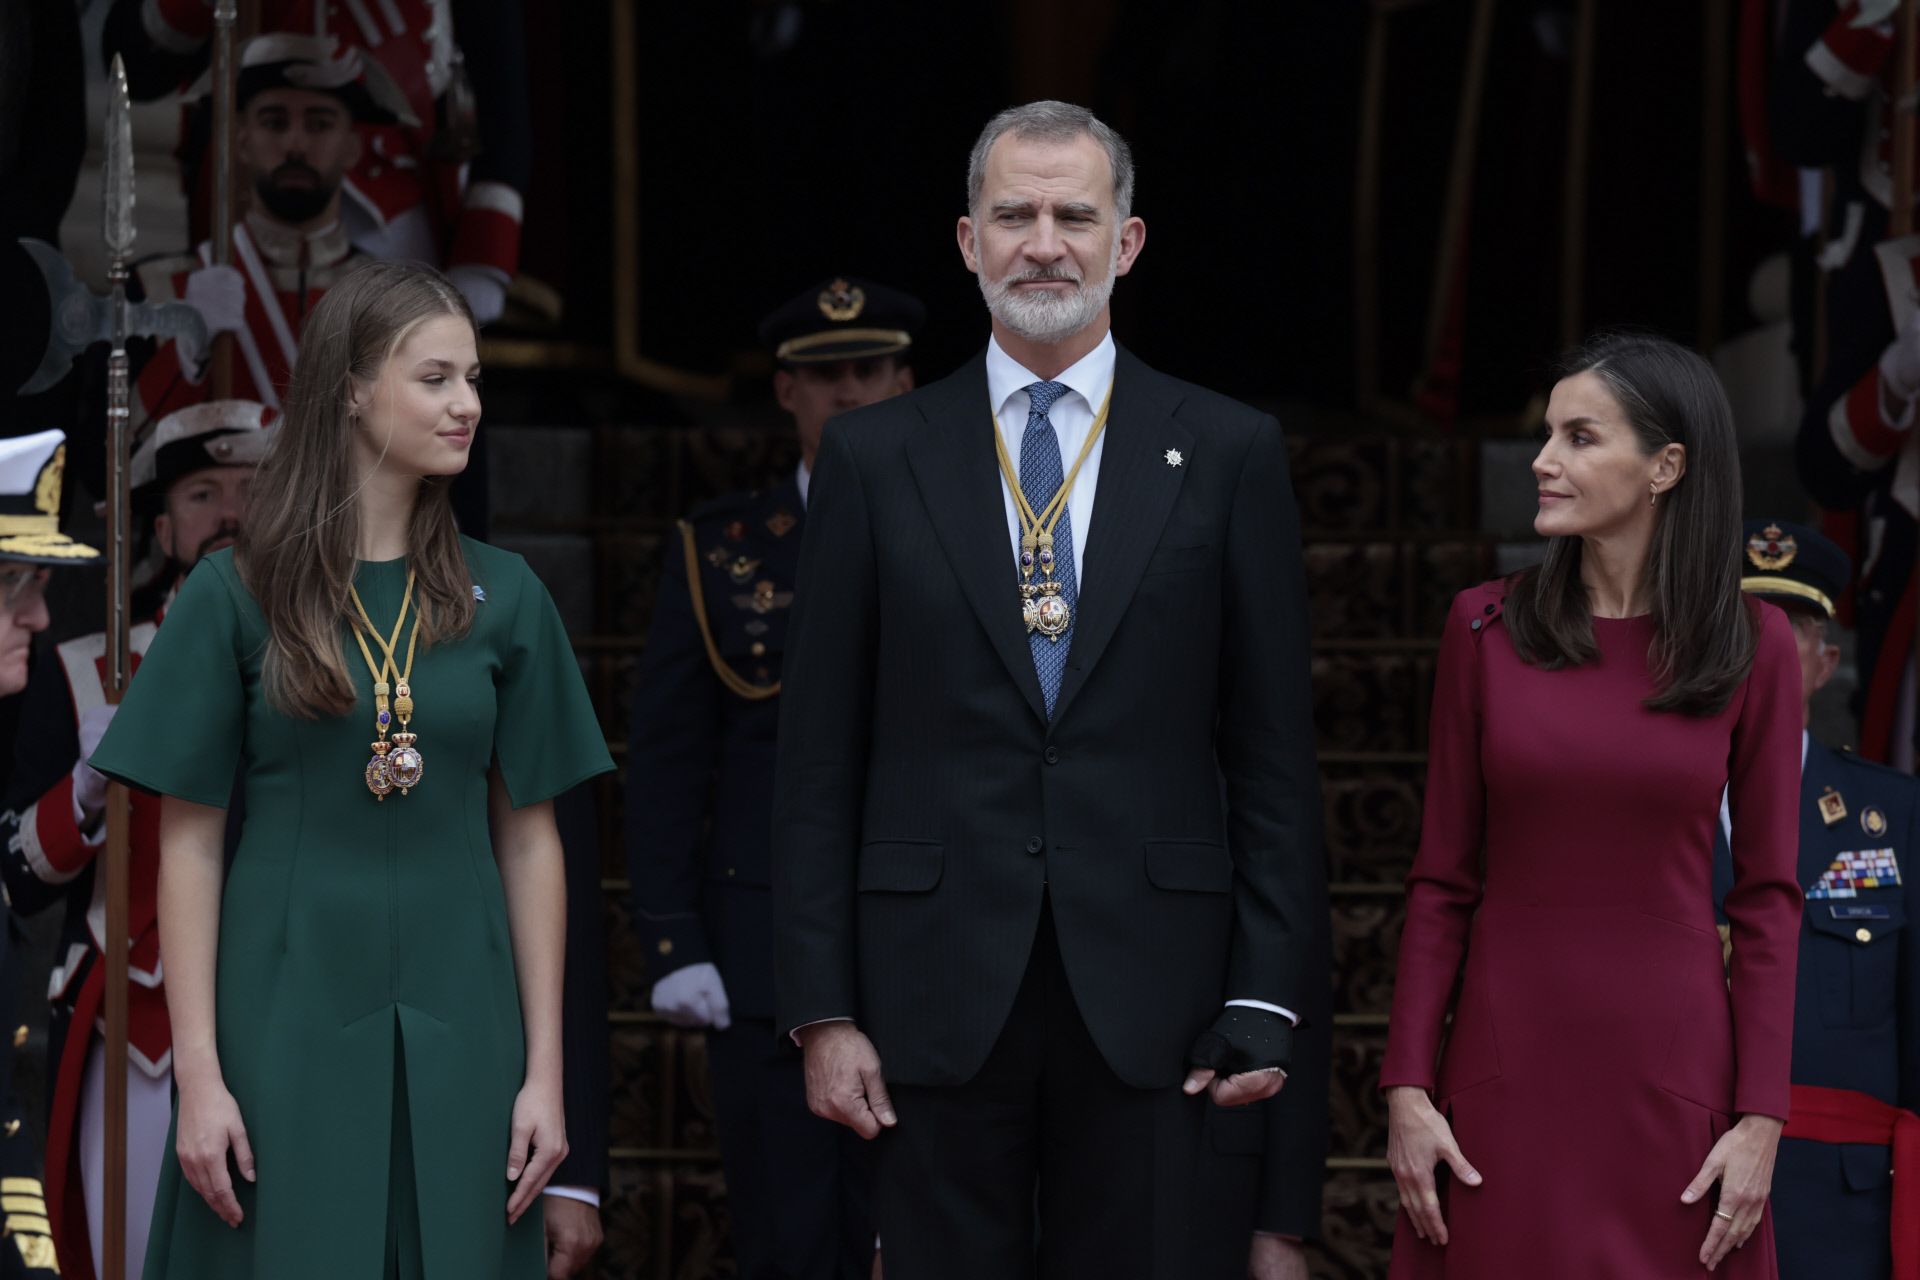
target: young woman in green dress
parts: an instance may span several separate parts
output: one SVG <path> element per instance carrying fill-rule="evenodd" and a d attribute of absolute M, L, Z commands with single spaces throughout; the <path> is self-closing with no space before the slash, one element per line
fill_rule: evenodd
<path fill-rule="evenodd" d="M 562 625 L 545 589 L 520 558 L 458 535 L 446 486 L 464 467 L 480 414 L 476 336 L 466 304 L 442 276 L 418 266 L 378 262 L 336 284 L 309 317 L 275 444 L 255 484 L 248 522 L 236 549 L 206 557 L 189 577 L 92 763 L 105 773 L 163 796 L 159 914 L 178 1087 L 173 1147 L 156 1197 L 146 1280 L 536 1280 L 546 1274 L 538 1195 L 566 1151 L 560 1074 L 565 879 L 550 799 L 612 765 Z M 230 863 L 222 856 L 227 807 L 243 802 L 243 831 Z"/>

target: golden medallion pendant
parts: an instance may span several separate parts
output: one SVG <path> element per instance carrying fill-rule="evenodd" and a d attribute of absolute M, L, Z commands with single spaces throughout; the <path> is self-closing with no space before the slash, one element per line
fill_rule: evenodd
<path fill-rule="evenodd" d="M 367 787 L 379 800 L 394 789 L 390 760 L 387 755 L 389 744 L 383 740 L 371 744 L 375 753 L 366 765 L 364 777 Z"/>
<path fill-rule="evenodd" d="M 1032 602 L 1034 614 L 1033 628 L 1053 642 L 1057 642 L 1069 630 L 1072 621 L 1071 608 L 1059 594 L 1044 594 L 1036 601 Z"/>
<path fill-rule="evenodd" d="M 396 787 L 405 795 L 413 788 L 419 785 L 424 773 L 424 763 L 422 755 L 413 745 L 417 738 L 415 734 L 402 732 L 393 736 L 396 747 L 388 758 L 389 774 L 392 785 Z"/>

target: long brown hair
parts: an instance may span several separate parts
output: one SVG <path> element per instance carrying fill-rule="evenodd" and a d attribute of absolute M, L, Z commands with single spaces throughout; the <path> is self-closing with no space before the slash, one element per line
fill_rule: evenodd
<path fill-rule="evenodd" d="M 353 387 L 374 384 L 397 349 L 420 324 L 443 315 L 473 321 L 466 300 L 441 274 L 418 264 L 375 261 L 348 274 L 326 293 L 306 322 L 274 444 L 259 470 L 233 558 L 242 581 L 259 603 L 270 631 L 262 678 L 271 704 L 285 713 L 311 719 L 351 710 L 356 698 L 339 624 L 360 625 L 350 599 L 360 528 L 351 446 Z M 449 501 L 449 477 L 424 477 L 408 530 L 409 562 L 415 573 L 421 645 L 464 634 L 474 618 L 472 583 Z"/>
<path fill-rule="evenodd" d="M 1611 332 L 1595 335 L 1561 359 L 1556 381 L 1590 371 L 1604 383 L 1635 430 L 1645 456 L 1673 442 L 1685 447 L 1687 463 L 1682 480 L 1660 499 L 1646 565 L 1656 634 L 1649 655 L 1658 692 L 1645 703 L 1650 709 L 1711 717 L 1724 709 L 1752 666 L 1757 628 L 1740 588 L 1741 475 L 1731 408 L 1712 367 L 1692 350 L 1650 334 Z M 1515 577 L 1508 594 L 1505 621 L 1515 652 L 1526 662 L 1548 669 L 1588 662 L 1597 655 L 1590 604 L 1581 576 L 1582 540 L 1573 536 L 1550 537 L 1544 563 Z"/>

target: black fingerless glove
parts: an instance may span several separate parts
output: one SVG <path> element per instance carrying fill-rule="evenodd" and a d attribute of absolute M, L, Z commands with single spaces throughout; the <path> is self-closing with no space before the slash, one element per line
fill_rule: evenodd
<path fill-rule="evenodd" d="M 1245 1006 L 1229 1006 L 1222 1011 L 1211 1028 L 1199 1034 L 1190 1051 L 1189 1058 L 1191 1065 L 1212 1070 L 1224 1076 L 1277 1067 L 1284 1071 L 1290 1067 L 1294 1027 L 1287 1018 L 1266 1010 Z"/>

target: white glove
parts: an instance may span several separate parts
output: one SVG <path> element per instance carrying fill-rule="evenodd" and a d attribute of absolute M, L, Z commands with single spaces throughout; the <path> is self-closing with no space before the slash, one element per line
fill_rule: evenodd
<path fill-rule="evenodd" d="M 1916 308 L 1892 342 L 1886 347 L 1880 360 L 1882 383 L 1888 398 L 1902 402 L 1911 401 L 1920 393 L 1920 308 Z"/>
<path fill-rule="evenodd" d="M 219 333 L 240 331 L 245 325 L 246 285 L 239 269 L 229 266 L 213 265 L 197 269 L 188 276 L 183 300 L 202 315 L 210 339 Z M 192 339 L 183 336 L 176 341 L 182 367 L 191 369 L 198 366 L 205 354 Z"/>
<path fill-rule="evenodd" d="M 1860 0 L 1857 13 L 1849 25 L 1855 29 L 1869 28 L 1890 21 L 1899 8 L 1900 0 Z"/>
<path fill-rule="evenodd" d="M 471 264 L 460 264 L 451 267 L 447 273 L 449 279 L 466 298 L 477 325 L 484 327 L 498 320 L 503 313 L 506 297 L 507 281 L 497 269 Z"/>
<path fill-rule="evenodd" d="M 729 1001 L 721 977 L 713 963 L 699 963 L 679 968 L 658 981 L 653 988 L 651 998 L 653 1009 L 674 1025 L 684 1027 L 710 1027 L 726 1031 L 731 1022 Z"/>
<path fill-rule="evenodd" d="M 104 810 L 108 778 L 93 768 L 88 761 L 101 742 L 117 710 L 115 705 L 102 705 L 88 709 L 81 717 L 78 726 L 80 751 L 78 760 L 72 772 L 74 800 L 78 824 L 83 831 L 97 824 Z"/>

